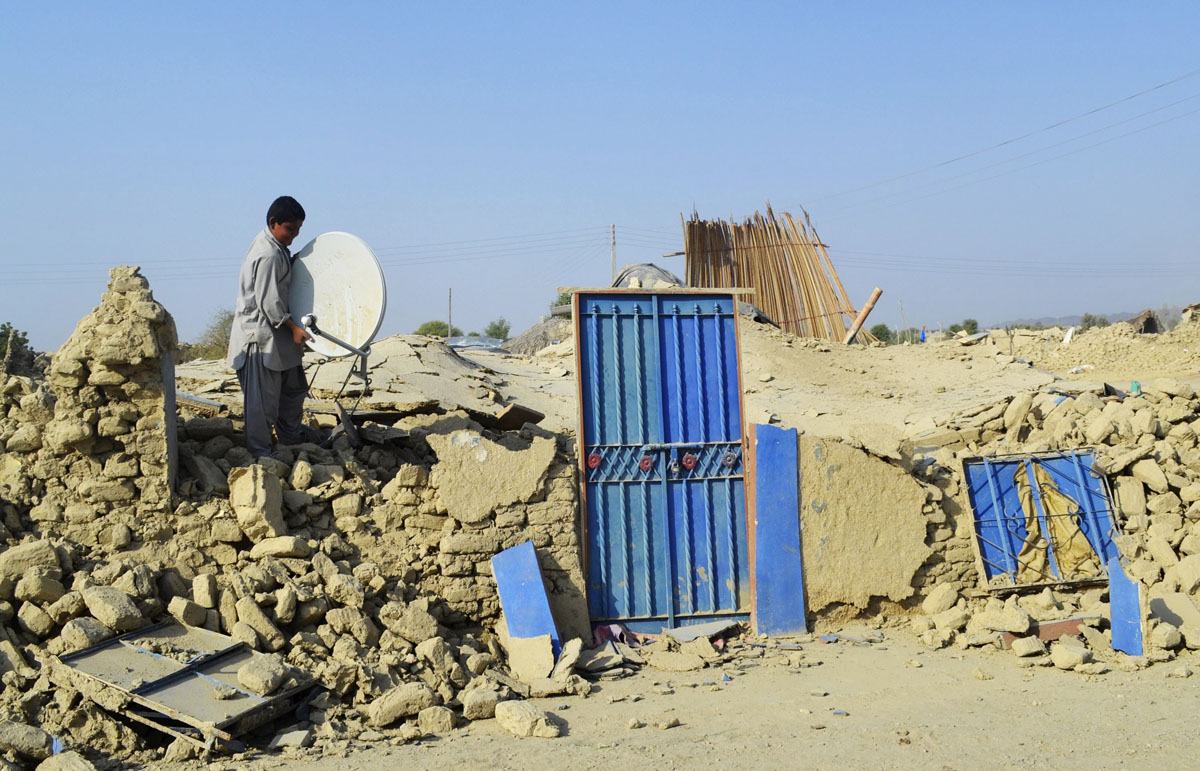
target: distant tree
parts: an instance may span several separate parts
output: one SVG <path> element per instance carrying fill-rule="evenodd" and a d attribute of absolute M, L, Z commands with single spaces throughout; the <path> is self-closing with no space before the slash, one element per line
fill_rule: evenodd
<path fill-rule="evenodd" d="M 870 328 L 870 333 L 879 340 L 886 344 L 892 344 L 895 340 L 894 333 L 886 324 L 880 323 Z"/>
<path fill-rule="evenodd" d="M 1181 319 L 1181 308 L 1164 303 L 1157 311 L 1157 315 L 1161 323 L 1163 331 L 1169 331 L 1174 329 L 1179 323 Z"/>
<path fill-rule="evenodd" d="M 957 323 L 951 324 L 948 328 L 948 332 L 952 335 L 958 332 L 963 330 L 963 325 Z"/>
<path fill-rule="evenodd" d="M 979 325 L 976 319 L 967 318 L 962 321 L 962 329 L 969 335 L 975 335 L 979 330 Z"/>
<path fill-rule="evenodd" d="M 1080 320 L 1080 332 L 1094 327 L 1098 328 L 1107 327 L 1110 323 L 1106 316 L 1100 316 L 1089 313 L 1084 313 Z"/>
<path fill-rule="evenodd" d="M 4 357 L 3 356 L 8 347 L 11 336 L 14 348 L 23 348 L 28 346 L 28 340 L 27 333 L 23 331 L 15 329 L 10 322 L 4 322 L 0 324 L 0 357 Z"/>
<path fill-rule="evenodd" d="M 501 317 L 487 324 L 484 330 L 484 336 L 497 339 L 504 340 L 508 339 L 511 327 L 510 323 Z"/>
<path fill-rule="evenodd" d="M 180 361 L 187 361 L 197 359 L 216 359 L 224 357 L 227 351 L 235 312 L 226 308 L 215 312 L 210 321 L 198 340 L 193 343 L 181 343 L 179 357 Z"/>
<path fill-rule="evenodd" d="M 551 310 L 557 307 L 565 305 L 570 305 L 572 301 L 572 294 L 567 292 L 559 294 L 550 306 Z"/>
<path fill-rule="evenodd" d="M 895 342 L 901 344 L 906 342 L 910 343 L 914 343 L 919 340 L 920 330 L 914 327 L 911 327 L 906 329 L 898 331 L 895 335 Z"/>
<path fill-rule="evenodd" d="M 418 327 L 413 334 L 446 338 L 447 336 L 447 322 L 439 320 L 435 320 L 425 322 Z M 461 328 L 455 326 L 450 331 L 449 337 L 455 337 L 462 336 L 463 332 Z"/>

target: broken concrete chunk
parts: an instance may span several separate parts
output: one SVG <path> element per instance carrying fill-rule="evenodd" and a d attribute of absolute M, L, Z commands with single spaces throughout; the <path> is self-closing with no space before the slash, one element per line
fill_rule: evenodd
<path fill-rule="evenodd" d="M 85 648 L 97 644 L 114 636 L 114 632 L 93 618 L 85 616 L 68 621 L 61 630 L 61 636 L 72 649 L 76 650 Z"/>
<path fill-rule="evenodd" d="M 418 714 L 421 710 L 434 705 L 437 698 L 433 691 L 423 683 L 405 683 L 389 690 L 369 704 L 366 710 L 370 725 L 377 728 L 389 725 L 397 720 Z"/>
<path fill-rule="evenodd" d="M 130 631 L 141 627 L 144 622 L 141 612 L 130 596 L 113 587 L 105 586 L 94 586 L 83 589 L 83 598 L 89 613 L 105 626 L 117 632 Z"/>
<path fill-rule="evenodd" d="M 53 603 L 65 594 L 66 590 L 61 582 L 47 574 L 44 568 L 30 568 L 17 583 L 13 594 L 18 600 L 42 604 Z"/>
<path fill-rule="evenodd" d="M 404 609 L 403 613 L 388 627 L 391 631 L 411 643 L 416 644 L 438 635 L 438 623 L 430 613 L 411 605 Z"/>
<path fill-rule="evenodd" d="M 204 608 L 212 609 L 218 607 L 219 592 L 216 577 L 208 572 L 197 575 L 193 580 L 192 591 L 194 602 Z"/>
<path fill-rule="evenodd" d="M 39 567 L 56 569 L 60 568 L 57 552 L 49 541 L 43 540 L 11 547 L 0 554 L 0 576 L 17 581 L 31 568 Z"/>
<path fill-rule="evenodd" d="M 423 734 L 432 734 L 447 733 L 453 730 L 455 723 L 455 715 L 453 711 L 443 706 L 431 706 L 423 709 L 418 713 L 418 726 Z"/>
<path fill-rule="evenodd" d="M 17 615 L 19 623 L 22 628 L 40 638 L 45 638 L 51 635 L 55 628 L 54 620 L 43 610 L 38 606 L 32 603 L 26 602 L 21 605 Z"/>
<path fill-rule="evenodd" d="M 1178 628 L 1168 622 L 1160 621 L 1154 628 L 1150 635 L 1149 643 L 1152 647 L 1165 650 L 1171 650 L 1179 647 L 1183 642 L 1183 638 Z"/>
<path fill-rule="evenodd" d="M 459 699 L 463 708 L 463 717 L 468 720 L 488 719 L 494 717 L 499 698 L 498 694 L 494 691 L 479 689 L 473 689 L 459 693 Z"/>
<path fill-rule="evenodd" d="M 944 583 L 936 586 L 926 597 L 921 606 L 923 613 L 929 617 L 945 611 L 954 606 L 958 598 L 958 589 L 951 584 Z"/>
<path fill-rule="evenodd" d="M 564 680 L 572 674 L 582 652 L 582 639 L 574 638 L 564 644 L 550 675 L 551 679 Z"/>
<path fill-rule="evenodd" d="M 1047 649 L 1043 641 L 1036 637 L 1025 637 L 1018 638 L 1012 642 L 1011 649 L 1017 657 L 1027 657 L 1045 654 Z"/>
<path fill-rule="evenodd" d="M 238 622 L 246 624 L 260 636 L 268 651 L 279 651 L 286 645 L 286 638 L 265 613 L 255 602 L 252 597 L 244 597 L 236 601 L 236 610 Z"/>
<path fill-rule="evenodd" d="M 1145 458 L 1136 462 L 1131 466 L 1130 471 L 1134 478 L 1140 481 L 1152 490 L 1158 493 L 1168 492 L 1169 484 L 1164 473 L 1158 463 L 1153 458 Z"/>
<path fill-rule="evenodd" d="M 250 540 L 255 541 L 287 535 L 286 526 L 282 514 L 282 488 L 279 478 L 258 464 L 231 469 L 229 476 L 230 498 L 240 528 Z"/>
<path fill-rule="evenodd" d="M 495 718 L 504 729 L 517 736 L 526 737 L 555 738 L 560 735 L 560 728 L 550 720 L 548 714 L 538 709 L 528 702 L 522 701 L 505 701 L 497 704 L 495 710 Z"/>
<path fill-rule="evenodd" d="M 511 638 L 503 633 L 500 637 L 500 642 L 506 653 L 509 670 L 519 679 L 528 682 L 548 677 L 555 664 L 551 635 L 545 635 L 529 638 Z M 505 626 L 502 620 L 497 629 L 501 629 Z"/>
<path fill-rule="evenodd" d="M 1073 644 L 1060 641 L 1052 644 L 1050 650 L 1051 660 L 1055 667 L 1064 670 L 1073 670 L 1076 666 L 1092 661 L 1092 652 L 1080 644 Z"/>
<path fill-rule="evenodd" d="M 261 696 L 265 696 L 275 691 L 287 677 L 288 669 L 282 658 L 277 655 L 255 655 L 237 671 L 238 682 L 248 690 Z"/>
<path fill-rule="evenodd" d="M 676 652 L 663 650 L 644 651 L 644 656 L 649 665 L 658 669 L 677 672 L 692 671 L 704 668 L 706 664 L 705 660 L 694 653 Z"/>
<path fill-rule="evenodd" d="M 96 766 L 77 752 L 71 750 L 58 753 L 47 758 L 38 765 L 36 771 L 96 771 Z"/>
<path fill-rule="evenodd" d="M 308 542 L 301 538 L 293 536 L 278 536 L 280 537 L 267 538 L 260 541 L 251 549 L 250 555 L 252 559 L 261 559 L 267 557 L 277 557 L 294 558 L 307 557 L 311 552 Z"/>
<path fill-rule="evenodd" d="M 207 618 L 207 610 L 200 605 L 183 597 L 173 597 L 168 606 L 168 613 L 182 623 L 189 626 L 203 626 Z"/>
<path fill-rule="evenodd" d="M 51 736 L 40 728 L 9 720 L 0 720 L 0 748 L 11 751 L 26 757 L 38 760 L 43 760 L 52 754 L 52 741 Z"/>
<path fill-rule="evenodd" d="M 326 583 L 326 592 L 330 599 L 342 605 L 355 608 L 361 608 L 365 599 L 365 593 L 361 583 L 355 576 L 339 573 L 329 577 Z"/>

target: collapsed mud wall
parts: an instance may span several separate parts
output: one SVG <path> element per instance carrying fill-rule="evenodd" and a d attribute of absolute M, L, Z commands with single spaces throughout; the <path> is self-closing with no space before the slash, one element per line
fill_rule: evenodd
<path fill-rule="evenodd" d="M 316 675 L 337 697 L 314 723 L 316 735 L 333 738 L 369 724 L 378 727 L 411 714 L 374 709 L 377 699 L 399 687 L 417 688 L 421 703 L 462 707 L 457 695 L 465 688 L 509 696 L 505 686 L 484 673 L 503 658 L 491 630 L 501 611 L 489 559 L 503 549 L 531 540 L 537 546 L 553 608 L 564 636 L 589 637 L 580 560 L 576 472 L 569 439 L 528 425 L 520 431 L 489 432 L 462 413 L 408 416 L 391 425 L 369 423 L 359 429 L 364 445 L 354 448 L 344 435 L 328 448 L 310 444 L 281 448 L 280 459 L 252 459 L 229 417 L 176 420 L 168 355 L 176 344 L 173 323 L 135 268 L 118 268 L 102 300 L 55 357 L 44 382 L 11 376 L 4 384 L 0 484 L 5 546 L 0 549 L 0 673 L 12 672 L 0 697 L 0 712 L 49 727 L 72 741 L 125 755 L 133 744 L 127 731 L 104 728 L 87 700 L 59 698 L 34 668 L 37 662 L 139 628 L 166 611 L 185 623 L 224 632 Z M 172 492 L 172 430 L 180 463 L 177 486 Z"/>
<path fill-rule="evenodd" d="M 0 393 L 0 448 L 0 489 L 6 502 L 27 510 L 30 518 L 84 543 L 95 543 L 102 537 L 125 538 L 124 532 L 143 529 L 147 513 L 170 511 L 172 466 L 169 435 L 175 424 L 170 356 L 177 343 L 174 320 L 156 300 L 137 267 L 114 268 L 99 306 L 80 321 L 70 339 L 56 352 L 44 382 L 11 375 Z"/>

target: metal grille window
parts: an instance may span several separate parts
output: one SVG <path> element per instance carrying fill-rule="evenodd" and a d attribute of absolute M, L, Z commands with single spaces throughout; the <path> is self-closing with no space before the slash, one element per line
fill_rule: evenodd
<path fill-rule="evenodd" d="M 979 569 L 985 583 L 992 588 L 1105 580 L 1109 559 L 1119 555 L 1113 541 L 1115 520 L 1109 493 L 1102 477 L 1093 472 L 1094 455 L 1089 449 L 1069 452 L 967 459 L 963 465 L 973 517 Z"/>

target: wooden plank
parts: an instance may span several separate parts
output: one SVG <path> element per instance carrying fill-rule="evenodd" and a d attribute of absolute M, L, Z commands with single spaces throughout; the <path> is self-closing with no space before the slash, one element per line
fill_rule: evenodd
<path fill-rule="evenodd" d="M 756 632 L 774 635 L 802 634 L 807 632 L 799 512 L 799 462 L 796 430 L 756 424 L 753 456 L 754 467 L 749 473 L 755 480 L 755 507 L 752 520 L 755 533 L 754 582 L 755 587 L 752 624 Z"/>

